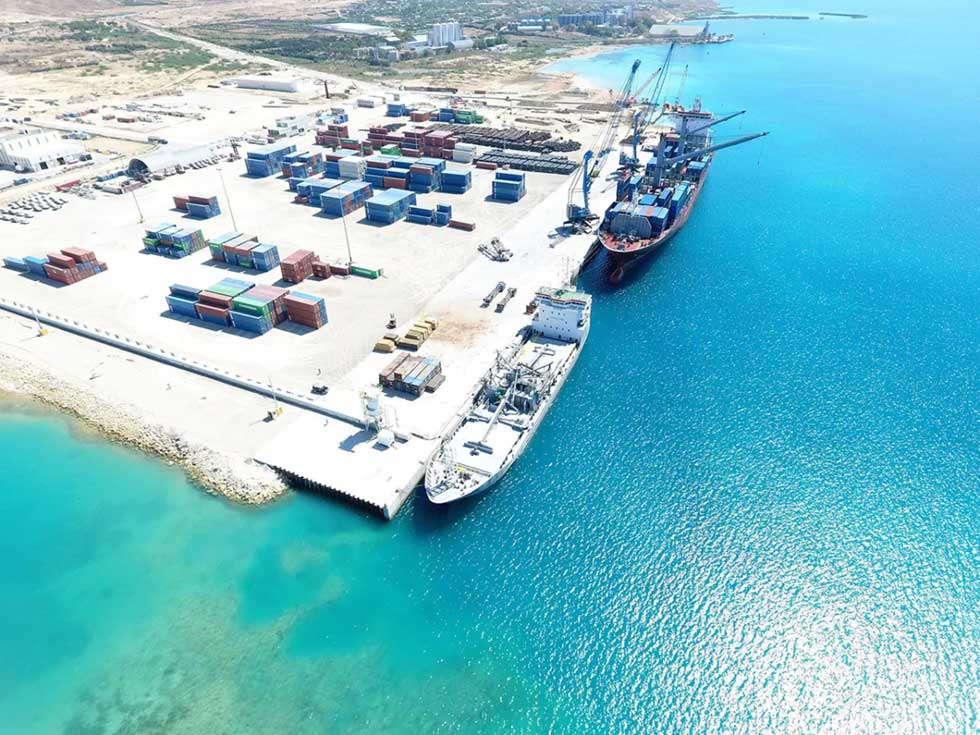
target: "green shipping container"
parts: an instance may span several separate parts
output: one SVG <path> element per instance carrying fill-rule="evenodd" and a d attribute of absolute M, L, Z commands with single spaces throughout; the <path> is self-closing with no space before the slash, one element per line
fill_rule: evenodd
<path fill-rule="evenodd" d="M 374 269 L 353 265 L 351 265 L 350 270 L 351 275 L 354 275 L 371 279 L 378 279 L 381 275 L 381 269 Z"/>

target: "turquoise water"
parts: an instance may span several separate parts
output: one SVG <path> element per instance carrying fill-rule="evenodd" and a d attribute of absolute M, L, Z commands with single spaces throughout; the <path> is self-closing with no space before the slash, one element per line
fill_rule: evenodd
<path fill-rule="evenodd" d="M 699 92 L 716 112 L 748 108 L 741 130 L 771 129 L 767 142 L 720 153 L 697 210 L 682 234 L 616 291 L 591 272 L 584 283 L 597 293 L 590 345 L 531 448 L 495 491 L 467 505 L 439 510 L 415 501 L 390 525 L 314 497 L 298 496 L 263 510 L 236 508 L 189 487 L 175 470 L 72 431 L 60 418 L 8 407 L 0 426 L 0 570 L 0 731 L 14 733 L 802 733 L 971 733 L 980 730 L 976 694 L 980 681 L 980 214 L 980 66 L 967 2 L 935 4 L 945 17 L 923 17 L 909 4 L 853 1 L 840 10 L 870 12 L 869 21 L 739 21 L 714 25 L 739 34 L 733 45 L 679 52 L 690 68 L 685 97 Z M 655 47 L 564 64 L 612 87 L 637 53 L 649 74 L 664 51 Z"/>

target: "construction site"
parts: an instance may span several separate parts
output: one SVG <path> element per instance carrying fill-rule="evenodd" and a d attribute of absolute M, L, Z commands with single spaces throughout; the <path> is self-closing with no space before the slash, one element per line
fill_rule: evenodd
<path fill-rule="evenodd" d="M 79 381 L 110 405 L 117 401 L 191 442 L 272 468 L 293 485 L 341 495 L 392 517 L 416 485 L 430 456 L 494 357 L 529 320 L 527 307 L 541 286 L 561 286 L 576 274 L 594 238 L 562 227 L 583 154 L 608 125 L 611 107 L 566 99 L 463 98 L 436 91 L 358 90 L 359 94 L 331 93 L 330 82 L 310 78 L 293 86 L 224 84 L 136 101 L 108 100 L 104 105 L 32 119 L 32 124 L 62 131 L 81 130 L 139 146 L 98 166 L 10 189 L 0 194 L 0 250 L 5 266 L 0 272 L 0 336 L 11 352 L 68 381 Z M 386 382 L 378 377 L 402 351 L 419 358 L 439 380 Z M 502 282 L 500 304 L 484 309 L 484 296 Z M 597 187 L 596 197 L 613 200 L 615 184 Z M 532 129 L 515 122 L 530 116 L 540 122 Z"/>

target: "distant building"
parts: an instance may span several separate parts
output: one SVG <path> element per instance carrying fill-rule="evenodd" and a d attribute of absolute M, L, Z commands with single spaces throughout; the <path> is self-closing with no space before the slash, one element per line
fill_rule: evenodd
<path fill-rule="evenodd" d="M 461 38 L 450 42 L 448 45 L 451 51 L 456 51 L 467 50 L 473 48 L 474 44 L 474 40 L 470 38 Z"/>
<path fill-rule="evenodd" d="M 388 37 L 392 35 L 392 31 L 387 27 L 363 23 L 342 22 L 314 26 L 321 29 L 337 33 L 349 35 L 362 35 Z"/>
<path fill-rule="evenodd" d="M 80 145 L 63 140 L 58 132 L 33 128 L 0 128 L 0 167 L 28 172 L 48 170 L 87 159 L 88 155 Z"/>
<path fill-rule="evenodd" d="M 560 14 L 556 16 L 559 27 L 575 26 L 579 27 L 589 24 L 594 26 L 609 25 L 625 25 L 635 16 L 632 6 L 612 9 L 608 8 L 599 11 L 584 13 L 576 13 Z"/>
<path fill-rule="evenodd" d="M 522 18 L 508 24 L 508 30 L 519 32 L 538 32 L 548 30 L 551 26 L 551 19 L 548 17 L 533 17 L 529 18 Z"/>
<path fill-rule="evenodd" d="M 380 45 L 374 48 L 373 58 L 378 61 L 384 61 L 392 63 L 399 61 L 401 56 L 398 48 L 388 45 Z"/>
<path fill-rule="evenodd" d="M 245 89 L 254 89 L 292 93 L 299 92 L 300 79 L 296 78 L 283 78 L 260 76 L 254 77 L 246 77 L 237 79 L 237 87 Z"/>
<path fill-rule="evenodd" d="M 433 25 L 428 34 L 429 45 L 435 47 L 446 46 L 452 42 L 460 40 L 464 38 L 460 22 L 455 22 L 438 23 Z"/>

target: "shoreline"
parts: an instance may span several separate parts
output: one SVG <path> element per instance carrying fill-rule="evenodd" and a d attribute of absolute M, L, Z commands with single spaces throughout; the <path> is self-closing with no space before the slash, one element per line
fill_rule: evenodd
<path fill-rule="evenodd" d="M 95 432 L 107 441 L 124 445 L 180 467 L 190 483 L 209 493 L 243 505 L 264 505 L 279 499 L 290 489 L 275 471 L 245 458 L 212 449 L 190 441 L 173 428 L 146 420 L 130 407 L 116 401 L 110 401 L 24 357 L 15 355 L 0 345 L 0 399 L 25 400 L 68 416 Z"/>

